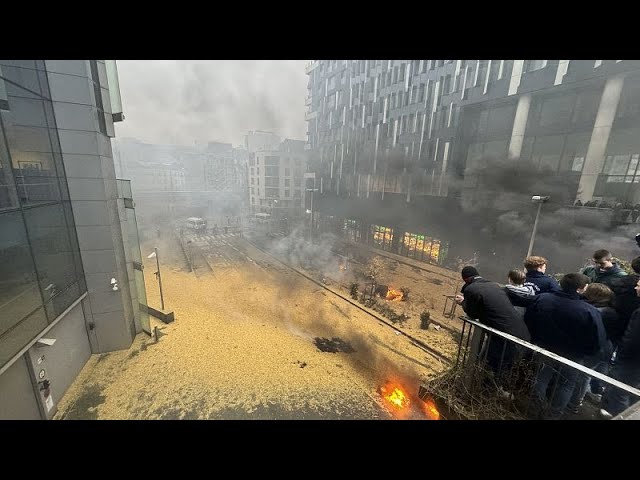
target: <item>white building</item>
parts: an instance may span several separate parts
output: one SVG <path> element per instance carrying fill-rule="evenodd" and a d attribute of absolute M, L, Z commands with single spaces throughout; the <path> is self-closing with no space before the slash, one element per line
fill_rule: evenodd
<path fill-rule="evenodd" d="M 304 141 L 285 139 L 277 148 L 260 150 L 256 151 L 250 160 L 248 169 L 250 206 L 253 213 L 267 213 L 276 216 L 290 216 L 301 213 L 304 206 L 304 175 L 307 165 Z"/>

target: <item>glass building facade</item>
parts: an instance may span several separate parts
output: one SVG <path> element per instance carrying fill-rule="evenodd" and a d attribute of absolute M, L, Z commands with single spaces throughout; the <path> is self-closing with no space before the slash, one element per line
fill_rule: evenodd
<path fill-rule="evenodd" d="M 87 290 L 69 196 L 68 189 L 44 61 L 30 60 L 26 61 L 3 61 L 0 65 L 0 366 L 5 364 L 69 307 Z"/>

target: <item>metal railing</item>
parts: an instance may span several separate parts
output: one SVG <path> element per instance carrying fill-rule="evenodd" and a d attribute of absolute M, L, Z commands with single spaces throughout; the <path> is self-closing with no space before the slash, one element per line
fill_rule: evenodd
<path fill-rule="evenodd" d="M 420 396 L 435 398 L 450 414 L 450 418 L 479 419 L 604 419 L 599 410 L 606 407 L 606 401 L 599 404 L 597 396 L 587 394 L 590 382 L 597 381 L 606 389 L 603 397 L 626 396 L 630 407 L 618 415 L 616 419 L 630 419 L 629 412 L 640 399 L 640 390 L 617 380 L 593 369 L 471 319 L 461 316 L 463 323 L 454 367 L 443 375 L 422 386 Z"/>

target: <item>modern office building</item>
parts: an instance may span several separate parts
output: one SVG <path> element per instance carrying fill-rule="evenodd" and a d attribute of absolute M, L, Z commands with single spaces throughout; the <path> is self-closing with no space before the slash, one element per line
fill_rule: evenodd
<path fill-rule="evenodd" d="M 110 139 L 114 136 L 114 122 L 123 120 L 115 60 L 93 60 L 79 61 L 0 60 L 0 419 L 49 419 L 55 414 L 59 400 L 92 354 L 129 348 L 137 332 L 149 330 L 149 321 L 143 307 L 146 300 L 133 202 L 129 182 L 116 179 Z"/>
<path fill-rule="evenodd" d="M 275 216 L 292 218 L 298 216 L 302 216 L 305 203 L 305 183 L 304 176 L 307 167 L 305 147 L 305 141 L 286 139 L 276 147 L 272 145 L 257 150 L 250 155 L 248 172 L 249 186 L 249 202 L 252 213 L 264 213 Z"/>
<path fill-rule="evenodd" d="M 455 247 L 455 239 L 447 238 L 448 227 L 443 226 L 443 217 L 455 218 L 458 211 L 480 204 L 491 203 L 496 210 L 514 208 L 489 188 L 481 176 L 510 161 L 547 178 L 559 178 L 569 193 L 560 200 L 570 207 L 577 201 L 606 205 L 640 203 L 640 74 L 638 61 L 612 60 L 320 60 L 307 65 L 308 82 L 307 113 L 310 169 L 316 172 L 320 190 L 317 207 L 320 217 L 335 231 L 390 251 L 439 264 L 445 261 L 441 246 Z M 537 193 L 523 188 L 520 196 L 526 201 Z"/>

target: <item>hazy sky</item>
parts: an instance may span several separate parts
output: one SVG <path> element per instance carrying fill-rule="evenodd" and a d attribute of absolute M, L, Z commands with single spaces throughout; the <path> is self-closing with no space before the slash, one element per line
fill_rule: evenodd
<path fill-rule="evenodd" d="M 243 143 L 243 135 L 249 130 L 269 130 L 283 137 L 306 140 L 306 125 L 304 120 L 307 77 L 304 70 L 306 60 L 238 60 L 195 60 L 136 61 L 117 61 L 125 121 L 116 123 L 116 135 L 120 137 L 135 137 L 151 143 L 182 144 L 205 143 L 211 141 L 221 141 L 239 145 Z"/>

